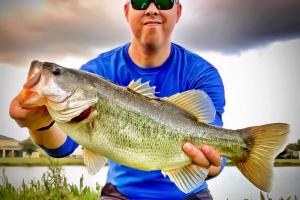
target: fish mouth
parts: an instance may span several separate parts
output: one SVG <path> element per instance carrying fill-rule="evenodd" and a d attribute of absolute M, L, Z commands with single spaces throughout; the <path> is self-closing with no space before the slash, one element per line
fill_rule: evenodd
<path fill-rule="evenodd" d="M 19 95 L 19 100 L 21 107 L 26 108 L 31 108 L 41 106 L 46 104 L 46 98 L 38 94 L 37 90 L 37 86 L 41 79 L 42 69 L 42 63 L 36 60 L 31 62 L 30 70 L 29 70 L 27 78 L 27 82 L 23 85 L 23 88 Z"/>
<path fill-rule="evenodd" d="M 90 107 L 89 107 L 83 111 L 77 116 L 71 119 L 71 122 L 80 122 L 88 118 L 91 113 L 94 109 L 91 105 Z"/>
<path fill-rule="evenodd" d="M 58 69 L 54 64 L 48 63 L 44 63 L 37 61 L 33 61 L 30 67 L 27 78 L 27 82 L 23 86 L 23 88 L 18 97 L 20 106 L 23 108 L 28 109 L 42 106 L 46 106 L 50 115 L 57 121 L 66 121 L 79 122 L 89 117 L 90 113 L 95 109 L 91 106 L 94 104 L 92 100 L 84 101 L 75 94 L 78 90 L 78 86 L 76 85 L 69 86 L 69 84 L 62 85 L 65 82 L 60 82 L 64 77 L 59 76 L 57 69 Z M 62 86 L 68 86 L 65 88 Z"/>

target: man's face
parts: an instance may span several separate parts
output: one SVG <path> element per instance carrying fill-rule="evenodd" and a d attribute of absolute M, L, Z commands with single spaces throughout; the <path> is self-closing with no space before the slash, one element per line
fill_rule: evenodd
<path fill-rule="evenodd" d="M 135 10 L 130 3 L 125 4 L 124 10 L 126 18 L 128 22 L 132 32 L 134 42 L 137 42 L 146 47 L 158 48 L 170 42 L 170 37 L 175 25 L 178 21 L 180 17 L 181 13 L 181 4 L 174 4 L 173 8 L 169 10 L 158 10 L 153 2 L 152 2 L 146 10 Z"/>

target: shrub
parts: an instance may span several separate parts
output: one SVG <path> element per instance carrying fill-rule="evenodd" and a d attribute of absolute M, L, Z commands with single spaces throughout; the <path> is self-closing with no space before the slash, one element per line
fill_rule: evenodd
<path fill-rule="evenodd" d="M 62 168 L 59 164 L 52 159 L 50 159 L 50 164 L 46 172 L 42 176 L 42 180 L 32 180 L 27 184 L 23 181 L 20 187 L 18 188 L 9 183 L 8 179 L 5 173 L 5 168 L 0 175 L 0 199 L 17 200 L 38 200 L 42 199 L 47 200 L 97 200 L 100 193 L 100 187 L 97 183 L 96 187 L 96 191 L 94 191 L 89 187 L 84 185 L 83 174 L 80 179 L 80 183 L 79 187 L 73 184 L 68 183 Z"/>

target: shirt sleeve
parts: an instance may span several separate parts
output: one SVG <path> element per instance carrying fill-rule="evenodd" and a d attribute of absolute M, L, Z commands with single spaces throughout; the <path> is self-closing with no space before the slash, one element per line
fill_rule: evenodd
<path fill-rule="evenodd" d="M 223 125 L 222 114 L 224 113 L 225 99 L 225 93 L 223 83 L 221 77 L 218 72 L 216 68 L 208 63 L 205 63 L 200 66 L 195 66 L 191 73 L 189 88 L 190 89 L 197 89 L 202 90 L 207 93 L 207 94 L 211 99 L 214 105 L 216 112 L 215 120 L 210 124 L 213 125 L 222 127 Z"/>
<path fill-rule="evenodd" d="M 212 125 L 218 126 L 222 127 L 223 125 L 222 114 L 224 113 L 225 99 L 225 95 L 224 86 L 221 77 L 216 68 L 208 63 L 204 63 L 203 65 L 195 67 L 195 68 L 192 73 L 193 75 L 191 78 L 191 83 L 190 88 L 193 89 L 191 88 L 202 90 L 208 94 L 212 101 L 216 110 L 216 114 L 214 122 L 210 123 Z M 221 173 L 227 163 L 227 158 L 222 156 L 222 160 L 220 173 Z M 213 178 L 215 177 L 208 177 L 207 180 Z"/>
<path fill-rule="evenodd" d="M 92 60 L 88 62 L 80 67 L 80 70 L 89 72 L 94 74 L 99 75 L 106 78 L 110 78 L 110 74 L 107 74 L 107 70 L 105 70 L 105 68 L 102 63 L 103 59 L 101 59 L 101 55 L 95 59 Z"/>
<path fill-rule="evenodd" d="M 57 158 L 65 157 L 73 153 L 74 151 L 78 146 L 78 144 L 74 141 L 68 136 L 65 142 L 59 147 L 55 149 L 49 149 L 41 145 L 39 145 L 49 156 Z"/>
<path fill-rule="evenodd" d="M 97 68 L 97 62 L 94 60 L 92 60 L 88 62 L 80 67 L 80 70 L 86 71 L 91 73 L 98 74 L 99 68 Z"/>

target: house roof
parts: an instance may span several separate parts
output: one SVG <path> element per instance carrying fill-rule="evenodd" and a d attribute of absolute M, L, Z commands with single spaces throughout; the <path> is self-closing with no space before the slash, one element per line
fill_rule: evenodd
<path fill-rule="evenodd" d="M 0 146 L 0 150 L 21 150 L 21 147 L 19 146 Z"/>
<path fill-rule="evenodd" d="M 6 136 L 0 135 L 0 140 L 10 140 L 17 141 L 17 140 Z"/>

